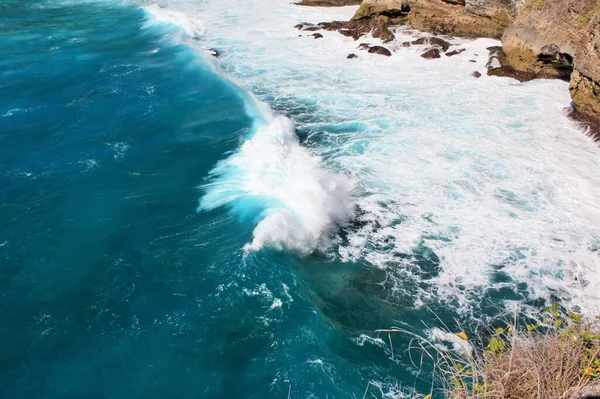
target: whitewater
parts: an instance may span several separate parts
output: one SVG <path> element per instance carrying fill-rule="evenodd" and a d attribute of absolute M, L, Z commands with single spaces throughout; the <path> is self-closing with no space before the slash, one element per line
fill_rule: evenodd
<path fill-rule="evenodd" d="M 222 50 L 217 68 L 279 113 L 261 110 L 253 132 L 235 153 L 218 163 L 200 201 L 199 211 L 227 204 L 242 215 L 246 207 L 260 206 L 255 233 L 245 250 L 259 250 L 265 246 L 308 253 L 318 249 L 345 261 L 365 260 L 399 279 L 419 279 L 408 271 L 413 260 L 416 249 L 427 248 L 439 259 L 441 272 L 432 278 L 433 285 L 419 293 L 419 298 L 451 298 L 467 311 L 486 289 L 518 286 L 525 282 L 529 298 L 560 298 L 591 312 L 598 309 L 600 212 L 595 199 L 600 195 L 599 154 L 596 144 L 563 113 L 570 101 L 565 82 L 540 80 L 522 84 L 508 78 L 470 77 L 474 71 L 484 72 L 489 46 L 498 45 L 498 41 L 450 39 L 455 48 L 466 48 L 462 54 L 437 60 L 422 60 L 423 47 L 402 48 L 400 44 L 418 33 L 398 28 L 395 41 L 386 45 L 395 52 L 390 59 L 356 50 L 359 42 L 379 43 L 369 36 L 356 42 L 335 32 L 321 32 L 325 37 L 318 40 L 293 28 L 298 23 L 350 19 L 357 7 L 311 8 L 280 1 L 250 1 L 242 7 L 234 1 L 204 2 L 170 0 L 147 6 L 152 15 L 168 16 L 186 32 L 202 25 L 201 46 Z M 334 238 L 336 228 L 353 219 L 358 227 L 347 231 L 346 241 Z M 359 55 L 355 60 L 345 59 L 350 52 Z M 306 140 L 300 145 L 296 133 Z"/>

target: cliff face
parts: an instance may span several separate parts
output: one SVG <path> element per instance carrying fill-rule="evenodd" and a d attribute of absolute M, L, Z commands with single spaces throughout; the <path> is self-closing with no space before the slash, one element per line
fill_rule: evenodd
<path fill-rule="evenodd" d="M 363 0 L 361 6 L 353 19 L 361 19 L 384 16 L 391 17 L 402 17 L 401 24 L 409 25 L 419 30 L 454 35 L 473 37 L 494 37 L 499 38 L 512 21 L 516 13 L 518 0 Z M 395 12 L 401 9 L 410 11 L 402 14 Z"/>
<path fill-rule="evenodd" d="M 566 73 L 570 81 L 570 92 L 573 100 L 579 111 L 594 118 L 600 118 L 600 3 L 596 0 L 536 0 L 521 7 L 514 22 L 505 32 L 502 38 L 504 52 L 509 65 L 519 71 L 529 71 L 542 74 L 542 77 L 563 77 Z"/>

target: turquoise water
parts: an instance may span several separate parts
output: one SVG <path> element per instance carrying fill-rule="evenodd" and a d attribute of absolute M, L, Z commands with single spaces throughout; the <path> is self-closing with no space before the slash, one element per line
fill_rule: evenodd
<path fill-rule="evenodd" d="M 409 253 L 395 253 L 389 271 L 374 267 L 366 261 L 342 262 L 328 251 L 277 250 L 267 245 L 256 251 L 244 251 L 262 220 L 292 213 L 305 223 L 311 216 L 271 201 L 264 195 L 232 196 L 235 186 L 244 184 L 246 177 L 240 166 L 257 164 L 234 155 L 246 138 L 257 136 L 268 120 L 251 96 L 217 72 L 211 59 L 192 44 L 180 42 L 177 26 L 155 22 L 141 7 L 121 2 L 10 1 L 0 4 L 0 293 L 0 396 L 8 398 L 281 398 L 361 398 L 367 386 L 376 398 L 406 389 L 428 392 L 430 384 L 427 370 L 419 378 L 406 353 L 407 338 L 396 337 L 394 357 L 385 341 L 373 339 L 373 330 L 397 325 L 420 332 L 444 322 L 454 330 L 459 319 L 470 333 L 477 328 L 479 318 L 499 313 L 501 300 L 527 301 L 527 285 L 514 283 L 498 264 L 491 278 L 505 287 L 472 293 L 478 302 L 470 314 L 459 313 L 459 304 L 448 298 L 422 299 L 441 319 L 417 305 L 419 290 L 436 293 L 431 279 L 440 274 L 440 259 L 425 241 L 445 238 L 427 236 Z M 354 216 L 334 228 L 339 245 L 347 244 L 348 234 L 378 221 L 364 222 L 362 210 L 351 206 Z M 362 124 L 324 126 L 332 133 L 362 133 Z M 279 98 L 278 110 L 310 123 L 306 109 L 286 108 Z M 320 171 L 324 188 L 332 181 L 342 188 L 342 179 Z M 370 248 L 374 252 L 392 251 L 391 242 Z M 295 131 L 289 130 L 293 153 L 297 153 Z M 298 235 L 298 240 L 313 243 L 310 235 Z M 287 249 L 288 241 L 272 239 Z M 311 132 L 299 131 L 303 139 Z"/>

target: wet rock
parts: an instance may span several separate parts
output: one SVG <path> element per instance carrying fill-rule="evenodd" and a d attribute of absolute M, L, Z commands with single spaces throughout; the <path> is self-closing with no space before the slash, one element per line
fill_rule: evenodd
<path fill-rule="evenodd" d="M 422 58 L 431 59 L 441 58 L 440 52 L 440 50 L 436 48 L 431 48 L 433 49 L 430 49 L 421 55 Z"/>
<path fill-rule="evenodd" d="M 345 58 L 350 59 L 358 58 L 358 56 L 356 54 L 352 53 L 350 54 Z"/>
<path fill-rule="evenodd" d="M 362 36 L 369 33 L 376 38 L 380 38 L 385 43 L 394 40 L 394 35 L 390 29 L 393 20 L 386 17 L 378 17 L 378 18 L 358 20 L 342 21 L 322 22 L 319 24 L 323 29 L 332 31 L 339 31 L 342 35 L 350 37 L 357 40 Z"/>
<path fill-rule="evenodd" d="M 471 76 L 473 76 L 475 78 L 480 78 L 482 76 L 480 72 L 476 71 L 474 72 L 473 72 Z"/>
<path fill-rule="evenodd" d="M 465 0 L 441 0 L 444 2 L 450 4 L 456 5 L 460 5 L 464 6 L 466 5 Z"/>
<path fill-rule="evenodd" d="M 403 47 L 411 47 L 411 43 L 407 41 L 405 42 L 404 42 L 400 45 Z"/>
<path fill-rule="evenodd" d="M 386 56 L 390 56 L 393 54 L 388 49 L 382 46 L 371 46 L 373 47 L 369 47 L 368 52 L 373 54 L 377 54 Z"/>
<path fill-rule="evenodd" d="M 467 50 L 463 48 L 455 50 L 445 53 L 446 56 L 451 57 L 455 55 L 457 55 Z"/>
<path fill-rule="evenodd" d="M 304 31 L 317 31 L 322 29 L 323 28 L 319 25 L 314 24 L 305 22 L 302 22 L 294 26 L 296 28 L 299 30 Z"/>
<path fill-rule="evenodd" d="M 323 38 L 323 35 L 319 33 L 315 33 L 311 35 L 316 39 Z"/>
<path fill-rule="evenodd" d="M 370 46 L 370 44 L 366 43 L 360 43 L 358 47 L 359 50 L 368 50 Z"/>
<path fill-rule="evenodd" d="M 478 61 L 474 60 L 469 60 L 469 62 L 475 63 Z"/>
<path fill-rule="evenodd" d="M 411 42 L 414 45 L 432 45 L 439 46 L 445 53 L 451 45 L 450 43 L 440 38 L 436 37 L 423 37 Z"/>
<path fill-rule="evenodd" d="M 209 48 L 208 51 L 210 55 L 217 58 L 221 56 L 222 54 L 220 50 L 212 48 Z"/>

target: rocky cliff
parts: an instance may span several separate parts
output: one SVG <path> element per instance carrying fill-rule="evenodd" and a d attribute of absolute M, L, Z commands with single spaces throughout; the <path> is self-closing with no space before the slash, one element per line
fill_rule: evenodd
<path fill-rule="evenodd" d="M 410 26 L 423 31 L 472 37 L 493 37 L 500 38 L 505 29 L 513 22 L 521 0 L 363 0 L 359 9 L 353 19 L 358 20 L 384 16 L 391 18 L 403 18 L 399 23 Z M 411 12 L 398 13 L 399 10 Z"/>
<path fill-rule="evenodd" d="M 515 20 L 502 36 L 502 45 L 508 65 L 518 71 L 532 72 L 541 77 L 560 77 L 570 81 L 570 92 L 577 109 L 584 114 L 600 119 L 600 0 L 536 0 L 525 4 L 519 11 Z"/>
<path fill-rule="evenodd" d="M 491 37 L 502 38 L 502 51 L 496 53 L 502 67 L 491 68 L 489 73 L 493 75 L 510 76 L 523 80 L 538 78 L 558 78 L 570 81 L 570 93 L 577 110 L 588 117 L 600 120 L 600 0 L 363 0 L 352 21 L 324 24 L 325 29 L 338 29 L 341 33 L 357 38 L 368 31 L 387 42 L 393 38 L 388 28 L 392 26 L 407 25 L 426 32 L 468 37 Z M 347 4 L 353 0 L 304 0 L 304 2 L 323 2 Z"/>

